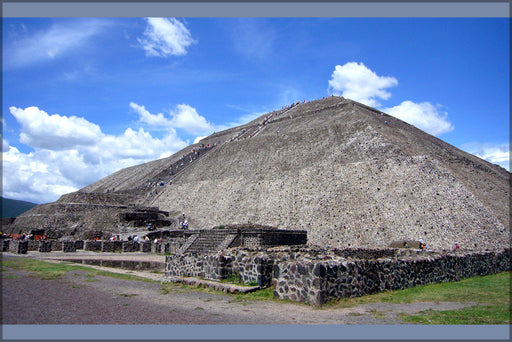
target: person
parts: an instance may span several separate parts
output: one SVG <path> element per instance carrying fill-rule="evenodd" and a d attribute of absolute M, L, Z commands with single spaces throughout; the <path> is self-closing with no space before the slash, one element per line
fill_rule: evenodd
<path fill-rule="evenodd" d="M 455 243 L 454 250 L 458 250 L 460 247 L 458 243 Z"/>
<path fill-rule="evenodd" d="M 128 236 L 127 240 L 130 241 L 134 240 L 133 239 L 131 235 L 129 236 Z"/>
<path fill-rule="evenodd" d="M 133 241 L 139 243 L 139 239 L 138 235 L 135 235 L 133 239 Z"/>
<path fill-rule="evenodd" d="M 419 248 L 421 249 L 425 249 L 425 245 L 426 246 L 423 241 L 422 237 L 420 237 L 419 240 Z"/>
<path fill-rule="evenodd" d="M 188 229 L 188 221 L 185 219 L 182 226 L 183 229 Z"/>

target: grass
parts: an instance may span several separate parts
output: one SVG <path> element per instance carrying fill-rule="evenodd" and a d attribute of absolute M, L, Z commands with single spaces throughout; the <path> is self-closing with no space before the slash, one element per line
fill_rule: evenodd
<path fill-rule="evenodd" d="M 228 283 L 237 285 L 242 286 L 247 286 L 251 287 L 254 286 L 258 286 L 258 282 L 254 280 L 252 280 L 247 283 L 245 283 L 241 280 L 240 280 L 238 275 L 236 274 L 230 274 L 227 278 L 223 279 L 220 280 L 221 283 Z"/>
<path fill-rule="evenodd" d="M 436 311 L 430 310 L 414 315 L 401 314 L 400 317 L 407 322 L 422 324 L 511 324 L 511 304 L 510 300 L 511 272 L 503 272 L 494 275 L 474 277 L 456 282 L 442 283 L 416 287 L 403 290 L 390 291 L 356 298 L 344 298 L 335 300 L 322 307 L 329 308 L 351 307 L 362 304 L 371 303 L 391 303 L 398 304 L 418 302 L 443 302 L 476 303 L 476 305 L 463 309 L 444 311 Z"/>
<path fill-rule="evenodd" d="M 499 274 L 471 278 L 456 282 L 444 283 L 422 286 L 401 290 L 391 291 L 354 298 L 342 298 L 331 301 L 317 309 L 334 309 L 352 307 L 362 304 L 371 303 L 385 303 L 404 304 L 416 302 L 445 302 L 476 303 L 476 305 L 462 309 L 446 311 L 437 311 L 429 310 L 413 315 L 400 314 L 400 316 L 404 321 L 417 324 L 511 324 L 510 292 L 511 282 L 511 272 L 504 272 Z M 56 279 L 71 271 L 86 271 L 86 277 L 94 281 L 94 276 L 104 276 L 127 280 L 135 280 L 149 282 L 155 281 L 131 275 L 113 273 L 68 263 L 55 263 L 25 258 L 2 260 L 2 271 L 5 272 L 9 269 L 14 269 L 32 272 L 43 279 Z M 265 288 L 249 293 L 225 294 L 233 298 L 232 302 L 269 301 L 280 302 L 291 302 L 274 299 L 272 288 Z M 198 291 L 212 293 L 220 293 L 208 288 L 199 288 L 187 285 L 170 283 L 161 283 L 161 293 Z"/>
<path fill-rule="evenodd" d="M 47 280 L 57 279 L 60 278 L 68 272 L 75 271 L 82 271 L 86 272 L 87 281 L 97 281 L 92 277 L 99 276 L 103 276 L 116 278 L 126 280 L 133 280 L 149 282 L 154 282 L 154 281 L 132 275 L 113 273 L 88 267 L 65 262 L 56 263 L 26 258 L 20 258 L 18 259 L 2 260 L 2 266 L 13 269 L 31 272 L 36 276 L 42 279 Z"/>

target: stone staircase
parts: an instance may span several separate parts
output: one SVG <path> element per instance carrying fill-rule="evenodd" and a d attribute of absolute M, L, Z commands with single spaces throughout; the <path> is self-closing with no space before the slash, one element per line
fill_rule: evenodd
<path fill-rule="evenodd" d="M 230 233 L 226 231 L 219 230 L 217 231 L 209 231 L 208 234 L 195 234 L 189 237 L 186 242 L 182 247 L 179 252 L 182 253 L 213 253 L 222 249 L 228 248 L 231 244 L 236 238 L 237 234 Z"/>
<path fill-rule="evenodd" d="M 199 236 L 200 235 L 191 235 L 186 241 L 182 247 L 178 250 L 178 254 L 184 254 L 192 244 L 196 241 Z"/>

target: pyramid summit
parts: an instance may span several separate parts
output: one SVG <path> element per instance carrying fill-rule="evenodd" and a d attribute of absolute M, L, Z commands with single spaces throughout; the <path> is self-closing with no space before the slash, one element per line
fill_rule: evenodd
<path fill-rule="evenodd" d="M 510 246 L 509 215 L 510 173 L 504 169 L 465 152 L 402 121 L 365 105 L 342 97 L 332 96 L 319 100 L 294 104 L 266 114 L 244 125 L 215 133 L 169 157 L 120 170 L 76 192 L 64 195 L 56 202 L 40 205 L 17 217 L 10 228 L 12 233 L 34 229 L 44 229 L 57 236 L 89 237 L 95 234 L 127 233 L 152 222 L 175 229 L 184 212 L 191 229 L 208 229 L 219 225 L 252 223 L 284 229 L 308 231 L 308 244 L 326 247 L 389 247 L 394 241 L 422 239 L 431 249 L 450 249 L 455 242 L 465 249 L 498 249 Z"/>

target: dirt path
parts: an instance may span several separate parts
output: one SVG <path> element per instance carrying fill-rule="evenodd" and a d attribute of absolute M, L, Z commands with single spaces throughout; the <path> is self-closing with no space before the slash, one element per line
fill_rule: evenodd
<path fill-rule="evenodd" d="M 396 304 L 380 303 L 360 305 L 352 308 L 316 308 L 303 304 L 284 302 L 256 301 L 236 301 L 235 297 L 227 294 L 196 291 L 175 286 L 169 291 L 162 291 L 162 284 L 158 282 L 145 282 L 98 276 L 91 277 L 82 271 L 69 272 L 60 279 L 50 280 L 43 280 L 26 272 L 4 268 L 2 274 L 2 293 L 3 297 L 2 314 L 4 324 L 199 324 L 240 324 L 244 325 L 263 324 L 327 324 L 331 325 L 406 324 L 398 318 L 400 313 L 412 314 L 425 310 L 451 310 L 474 305 L 470 303 L 428 303 Z M 162 280 L 162 275 L 150 272 L 109 269 L 95 266 L 98 268 L 141 276 L 158 281 Z M 32 257 L 34 255 L 22 256 L 5 253 L 1 256 L 6 260 L 22 257 Z M 163 257 L 159 256 L 144 255 L 148 258 Z M 60 257 L 52 252 L 52 258 Z M 106 254 L 102 257 L 114 257 Z"/>

